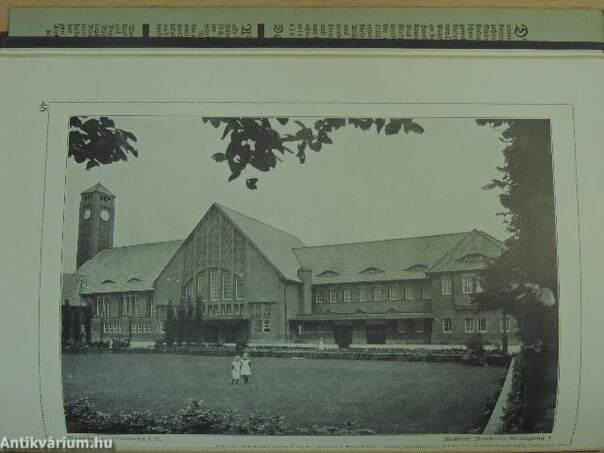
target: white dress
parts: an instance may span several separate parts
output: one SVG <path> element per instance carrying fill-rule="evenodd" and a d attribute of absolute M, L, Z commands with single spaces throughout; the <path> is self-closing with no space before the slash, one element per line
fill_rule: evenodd
<path fill-rule="evenodd" d="M 231 364 L 231 375 L 232 379 L 238 379 L 240 378 L 241 370 L 241 361 L 238 361 L 234 360 Z"/>
<path fill-rule="evenodd" d="M 248 359 L 242 359 L 241 362 L 240 374 L 243 375 L 251 376 L 251 371 L 250 360 Z"/>

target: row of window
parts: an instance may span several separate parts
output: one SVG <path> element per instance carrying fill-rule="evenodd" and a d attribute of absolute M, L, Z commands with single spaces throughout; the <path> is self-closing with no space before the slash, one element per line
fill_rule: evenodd
<path fill-rule="evenodd" d="M 245 314 L 245 304 L 207 304 L 204 308 L 205 314 L 210 316 L 225 315 L 241 315 Z"/>
<path fill-rule="evenodd" d="M 480 284 L 479 278 L 472 274 L 467 274 L 462 276 L 461 281 L 461 290 L 462 294 L 470 294 L 481 293 L 483 290 Z M 453 279 L 451 275 L 447 274 L 443 274 L 441 277 L 441 295 L 453 295 Z"/>
<path fill-rule="evenodd" d="M 353 291 L 358 291 L 358 302 L 381 301 L 416 300 L 416 298 L 429 299 L 432 297 L 430 287 L 425 285 L 421 286 L 421 297 L 417 290 L 418 285 L 414 283 L 388 285 L 385 289 L 379 285 L 351 287 L 343 287 L 339 296 L 339 289 L 335 287 L 327 288 L 317 288 L 315 292 L 315 302 L 318 304 L 326 303 L 353 302 Z M 478 278 L 473 275 L 463 275 L 461 281 L 461 290 L 462 294 L 471 294 L 480 293 L 483 291 Z M 453 295 L 453 280 L 451 275 L 444 273 L 441 277 L 441 295 Z"/>
<path fill-rule="evenodd" d="M 488 332 L 487 319 L 485 318 L 472 318 L 468 317 L 464 319 L 464 332 L 467 333 L 484 333 Z M 500 319 L 500 332 L 510 332 L 511 326 L 511 319 L 508 317 Z M 449 333 L 453 331 L 452 318 L 444 318 L 442 321 L 442 332 Z"/>
<path fill-rule="evenodd" d="M 145 297 L 141 299 L 134 293 L 125 293 L 120 296 L 101 295 L 96 296 L 94 303 L 96 317 L 108 318 L 112 316 L 111 310 L 110 309 L 111 301 L 118 297 L 119 304 L 118 313 L 113 313 L 113 317 L 153 317 L 153 303 Z"/>
<path fill-rule="evenodd" d="M 417 293 L 417 285 L 410 283 L 400 286 L 397 284 L 388 286 L 385 290 L 387 294 L 384 294 L 384 288 L 379 285 L 351 287 L 343 287 L 341 290 L 335 287 L 327 288 L 318 287 L 315 291 L 315 302 L 318 304 L 343 302 L 348 303 L 353 301 L 353 292 L 356 300 L 360 302 L 377 301 L 397 301 L 402 299 L 407 300 L 414 300 L 419 297 L 423 299 L 431 299 L 429 287 L 425 286 L 421 287 L 421 295 Z"/>
<path fill-rule="evenodd" d="M 159 331 L 163 331 L 163 326 L 155 324 L 151 322 L 139 321 L 132 321 L 132 333 L 154 333 Z M 115 333 L 121 334 L 122 333 L 127 333 L 129 327 L 123 326 L 120 322 L 114 321 L 104 322 L 102 325 L 103 332 L 108 334 Z"/>
<path fill-rule="evenodd" d="M 210 301 L 229 300 L 244 300 L 245 296 L 245 291 L 243 277 L 239 274 L 224 269 L 214 268 L 206 270 L 197 274 L 196 294 L 203 302 L 209 298 Z M 184 292 L 185 301 L 192 301 L 194 297 L 193 278 L 185 285 Z M 221 277 L 219 281 L 219 269 Z"/>

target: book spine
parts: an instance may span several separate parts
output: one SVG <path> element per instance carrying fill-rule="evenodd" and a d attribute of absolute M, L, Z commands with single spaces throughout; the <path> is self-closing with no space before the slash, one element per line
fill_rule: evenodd
<path fill-rule="evenodd" d="M 513 41 L 604 42 L 604 14 L 599 11 L 575 10 L 461 9 L 341 8 L 313 9 L 309 8 L 251 9 L 184 8 L 165 9 L 57 8 L 15 8 L 10 11 L 9 36 L 15 37 L 142 38 L 171 38 L 280 39 L 413 40 Z"/>

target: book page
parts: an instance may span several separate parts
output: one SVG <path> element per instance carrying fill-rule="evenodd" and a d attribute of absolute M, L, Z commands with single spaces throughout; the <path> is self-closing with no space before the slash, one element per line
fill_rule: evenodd
<path fill-rule="evenodd" d="M 0 54 L 3 207 L 3 338 L 5 342 L 1 423 L 7 443 L 21 438 L 110 442 L 118 448 L 311 449 L 458 449 L 557 450 L 603 447 L 598 415 L 602 413 L 601 306 L 597 292 L 601 259 L 601 112 L 604 69 L 601 53 L 446 51 L 247 51 L 131 50 L 68 51 L 8 50 Z"/>

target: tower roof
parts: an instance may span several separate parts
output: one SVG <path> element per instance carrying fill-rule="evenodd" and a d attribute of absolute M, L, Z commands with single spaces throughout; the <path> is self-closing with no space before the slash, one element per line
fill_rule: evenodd
<path fill-rule="evenodd" d="M 89 193 L 93 193 L 97 192 L 115 198 L 115 195 L 104 186 L 100 183 L 98 183 L 93 186 L 81 192 L 81 194 Z"/>

